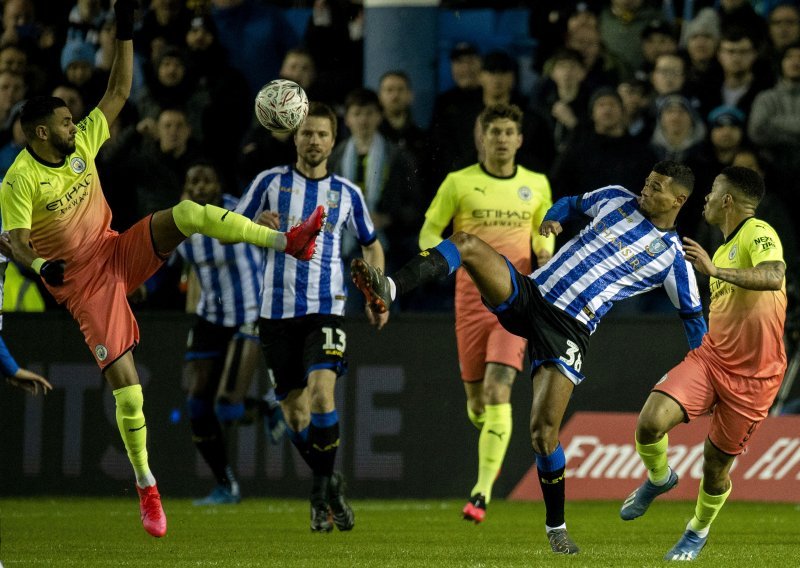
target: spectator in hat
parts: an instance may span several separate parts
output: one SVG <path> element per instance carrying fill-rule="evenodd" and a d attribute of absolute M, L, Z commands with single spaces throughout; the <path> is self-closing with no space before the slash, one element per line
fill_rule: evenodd
<path fill-rule="evenodd" d="M 67 41 L 61 52 L 61 69 L 65 80 L 80 91 L 83 98 L 91 104 L 96 104 L 104 92 L 107 84 L 107 75 L 95 68 L 95 48 L 91 44 L 81 41 Z"/>
<path fill-rule="evenodd" d="M 576 131 L 563 153 L 556 159 L 550 177 L 554 200 L 561 197 L 581 194 L 606 185 L 619 185 L 634 190 L 640 187 L 656 158 L 651 148 L 640 140 L 629 135 L 627 131 L 622 100 L 613 87 L 602 87 L 592 94 L 589 104 L 591 126 L 584 130 Z M 559 241 L 570 237 L 562 232 Z"/>
<path fill-rule="evenodd" d="M 781 77 L 776 86 L 758 94 L 753 103 L 747 127 L 748 134 L 753 143 L 761 147 L 782 175 L 779 180 L 782 186 L 796 190 L 800 166 L 797 159 L 800 154 L 800 90 L 800 42 L 788 46 L 785 50 L 781 62 Z"/>
<path fill-rule="evenodd" d="M 482 60 L 480 55 L 475 46 L 467 42 L 459 42 L 454 46 L 449 55 L 451 75 L 456 87 L 463 90 L 467 90 L 476 89 L 480 87 L 479 77 L 482 66 Z"/>
<path fill-rule="evenodd" d="M 718 14 L 711 8 L 705 8 L 683 27 L 681 42 L 682 53 L 687 63 L 685 87 L 685 92 L 700 99 L 708 98 L 707 90 L 710 85 L 720 84 L 722 77 L 722 70 L 717 59 L 717 52 L 720 40 L 720 30 Z"/>
<path fill-rule="evenodd" d="M 185 38 L 186 75 L 197 82 L 198 90 L 207 93 L 206 103 L 202 107 L 197 139 L 202 139 L 203 154 L 215 157 L 218 174 L 224 187 L 237 187 L 237 162 L 240 156 L 239 149 L 250 125 L 254 123 L 253 104 L 248 83 L 243 74 L 230 65 L 227 54 L 219 42 L 216 27 L 212 18 L 207 15 L 197 15 L 191 19 Z M 266 168 L 266 163 L 253 174 Z M 259 124 L 260 131 L 267 133 Z M 254 177 L 249 175 L 247 182 Z"/>
<path fill-rule="evenodd" d="M 687 98 L 679 94 L 671 94 L 659 99 L 657 122 L 650 143 L 659 161 L 666 160 L 685 163 L 691 155 L 699 152 L 706 135 L 706 128 Z"/>
<path fill-rule="evenodd" d="M 649 22 L 660 19 L 661 13 L 643 0 L 611 0 L 600 14 L 599 28 L 603 42 L 612 54 L 618 57 L 623 63 L 625 67 L 626 77 L 632 74 L 643 65 L 643 57 L 641 46 L 641 34 Z"/>
<path fill-rule="evenodd" d="M 482 60 L 475 46 L 464 41 L 455 45 L 450 53 L 450 66 L 454 87 L 437 95 L 434 104 L 431 122 L 431 158 L 430 181 L 431 187 L 437 187 L 448 173 L 458 167 L 460 157 L 474 152 L 473 139 L 474 120 L 483 108 L 483 99 L 480 78 Z"/>
<path fill-rule="evenodd" d="M 668 54 L 673 55 L 677 54 L 678 50 L 678 45 L 674 29 L 670 24 L 660 19 L 650 21 L 646 24 L 641 33 L 641 43 L 642 63 L 637 71 L 637 75 L 644 77 L 649 76 L 652 71 L 659 56 Z"/>

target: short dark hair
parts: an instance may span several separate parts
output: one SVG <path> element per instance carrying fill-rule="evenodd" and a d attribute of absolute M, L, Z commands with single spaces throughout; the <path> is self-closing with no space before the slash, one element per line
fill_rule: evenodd
<path fill-rule="evenodd" d="M 36 127 L 47 122 L 57 108 L 68 108 L 66 102 L 62 99 L 58 97 L 48 96 L 34 96 L 27 101 L 21 111 L 20 120 L 23 132 L 29 141 L 35 139 L 36 136 L 35 131 Z"/>
<path fill-rule="evenodd" d="M 337 116 L 331 107 L 324 103 L 314 101 L 310 102 L 307 117 L 311 117 L 311 116 L 330 119 L 333 140 L 335 140 L 337 136 Z"/>
<path fill-rule="evenodd" d="M 411 81 L 409 75 L 405 71 L 399 70 L 391 70 L 382 74 L 379 80 L 379 85 L 383 83 L 384 79 L 391 77 L 395 77 L 399 78 L 405 82 L 407 87 L 411 89 Z"/>
<path fill-rule="evenodd" d="M 353 106 L 358 106 L 362 107 L 369 106 L 373 106 L 382 112 L 382 106 L 376 92 L 372 90 L 364 88 L 357 88 L 348 93 L 345 98 L 345 108 L 348 109 Z"/>
<path fill-rule="evenodd" d="M 657 173 L 669 177 L 677 184 L 685 188 L 690 196 L 694 188 L 695 177 L 690 167 L 673 161 L 660 161 L 651 170 Z"/>
<path fill-rule="evenodd" d="M 765 191 L 765 186 L 762 176 L 757 172 L 751 169 L 739 166 L 731 166 L 723 169 L 720 174 L 725 177 L 734 188 L 748 199 L 753 201 L 756 206 L 763 199 Z"/>
<path fill-rule="evenodd" d="M 488 128 L 491 122 L 498 119 L 509 119 L 516 123 L 520 133 L 522 129 L 523 112 L 517 105 L 511 104 L 500 103 L 486 106 L 479 116 L 479 121 L 481 126 L 481 130 L 485 132 Z"/>

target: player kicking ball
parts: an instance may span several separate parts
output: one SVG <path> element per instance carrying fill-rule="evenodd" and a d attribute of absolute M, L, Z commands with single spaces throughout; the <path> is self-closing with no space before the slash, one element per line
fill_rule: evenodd
<path fill-rule="evenodd" d="M 117 0 L 115 53 L 106 92 L 94 110 L 76 126 L 65 102 L 57 97 L 32 97 L 23 108 L 20 119 L 27 143 L 10 168 L 0 188 L 0 209 L 15 260 L 39 273 L 53 297 L 65 306 L 79 323 L 83 335 L 115 397 L 117 424 L 135 473 L 143 527 L 156 538 L 166 535 L 167 523 L 156 481 L 149 467 L 142 391 L 131 350 L 139 343 L 139 330 L 126 296 L 152 275 L 179 244 L 196 232 L 227 242 L 244 242 L 285 252 L 302 260 L 310 260 L 325 215 L 321 207 L 299 225 L 284 233 L 260 226 L 241 216 L 216 206 L 184 201 L 170 209 L 154 212 L 121 234 L 110 229 L 111 213 L 100 185 L 94 158 L 109 135 L 109 125 L 115 120 L 130 94 L 133 68 L 133 46 L 134 0 Z"/>

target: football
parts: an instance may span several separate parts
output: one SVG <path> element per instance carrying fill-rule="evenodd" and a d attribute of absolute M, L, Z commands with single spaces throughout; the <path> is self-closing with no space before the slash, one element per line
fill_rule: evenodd
<path fill-rule="evenodd" d="M 296 129 L 300 125 L 307 115 L 309 104 L 305 91 L 295 82 L 283 79 L 275 79 L 264 85 L 255 98 L 255 114 L 261 125 L 272 132 L 290 132 Z"/>

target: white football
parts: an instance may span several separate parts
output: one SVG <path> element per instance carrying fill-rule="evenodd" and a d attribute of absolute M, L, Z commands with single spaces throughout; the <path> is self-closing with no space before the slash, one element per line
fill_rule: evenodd
<path fill-rule="evenodd" d="M 295 82 L 283 79 L 275 79 L 264 85 L 255 98 L 255 113 L 260 124 L 270 131 L 279 132 L 289 132 L 298 128 L 308 113 L 309 102 L 305 91 Z"/>

